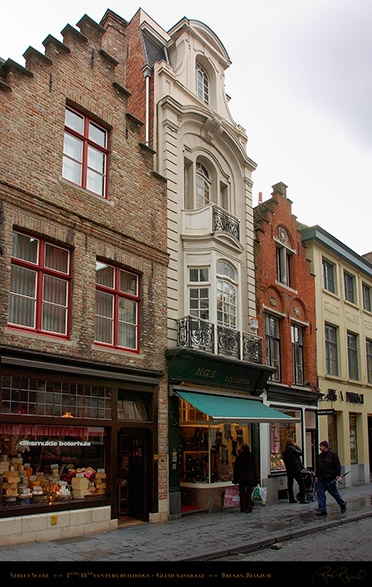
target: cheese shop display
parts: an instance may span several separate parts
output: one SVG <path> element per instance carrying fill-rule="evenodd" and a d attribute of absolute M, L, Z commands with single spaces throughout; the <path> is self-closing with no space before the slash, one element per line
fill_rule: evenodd
<path fill-rule="evenodd" d="M 0 507 L 19 506 L 28 506 L 32 504 L 50 505 L 56 502 L 72 500 L 85 500 L 105 496 L 107 492 L 104 441 L 104 429 L 97 427 L 66 427 L 0 424 Z"/>

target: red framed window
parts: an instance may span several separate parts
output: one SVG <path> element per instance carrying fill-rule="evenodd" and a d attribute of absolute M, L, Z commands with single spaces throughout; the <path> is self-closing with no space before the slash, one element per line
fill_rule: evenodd
<path fill-rule="evenodd" d="M 63 160 L 63 169 L 62 174 L 64 178 L 102 197 L 106 197 L 107 189 L 108 132 L 108 131 L 93 121 L 87 116 L 67 107 L 65 111 L 65 126 Z"/>
<path fill-rule="evenodd" d="M 67 249 L 56 245 L 43 239 L 14 231 L 12 239 L 12 250 L 8 320 L 9 325 L 39 332 L 68 337 L 70 289 L 71 275 L 71 252 Z"/>
<path fill-rule="evenodd" d="M 95 341 L 98 343 L 137 352 L 139 348 L 139 276 L 116 266 L 97 260 L 96 267 L 96 309 L 95 332 Z"/>

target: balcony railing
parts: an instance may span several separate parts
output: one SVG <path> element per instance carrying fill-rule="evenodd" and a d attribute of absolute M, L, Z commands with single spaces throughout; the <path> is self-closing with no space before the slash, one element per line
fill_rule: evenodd
<path fill-rule="evenodd" d="M 239 220 L 236 219 L 216 206 L 213 206 L 213 214 L 212 223 L 213 231 L 220 230 L 230 234 L 240 241 L 240 227 Z"/>
<path fill-rule="evenodd" d="M 210 353 L 224 356 L 228 356 L 245 361 L 262 364 L 262 341 L 260 337 L 221 326 L 212 323 L 192 316 L 187 316 L 177 320 L 177 341 L 178 345 L 194 349 L 202 350 Z"/>

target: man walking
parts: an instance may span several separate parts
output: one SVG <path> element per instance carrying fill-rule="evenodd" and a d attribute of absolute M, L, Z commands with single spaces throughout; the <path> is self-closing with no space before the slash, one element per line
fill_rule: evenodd
<path fill-rule="evenodd" d="M 327 441 L 322 441 L 319 446 L 320 450 L 320 453 L 317 458 L 316 475 L 317 489 L 318 509 L 315 515 L 327 515 L 326 502 L 326 496 L 325 492 L 328 491 L 334 498 L 340 506 L 342 514 L 346 511 L 346 503 L 338 492 L 336 483 L 341 479 L 341 465 L 338 455 L 330 449 Z"/>

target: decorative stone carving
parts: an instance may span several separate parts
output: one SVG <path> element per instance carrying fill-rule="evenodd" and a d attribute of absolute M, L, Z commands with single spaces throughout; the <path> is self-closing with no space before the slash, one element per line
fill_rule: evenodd
<path fill-rule="evenodd" d="M 278 237 L 281 243 L 285 244 L 283 245 L 288 245 L 289 241 L 289 238 L 287 232 L 283 227 L 279 227 L 278 230 Z"/>
<path fill-rule="evenodd" d="M 325 303 L 324 305 L 324 309 L 328 312 L 332 314 L 338 315 L 339 313 L 339 309 L 338 307 L 328 303 Z"/>
<path fill-rule="evenodd" d="M 270 295 L 268 299 L 270 305 L 274 307 L 277 307 L 278 303 L 277 298 L 275 297 L 276 296 Z"/>

